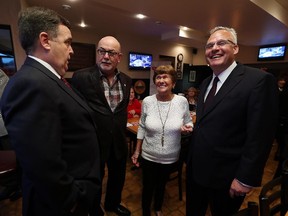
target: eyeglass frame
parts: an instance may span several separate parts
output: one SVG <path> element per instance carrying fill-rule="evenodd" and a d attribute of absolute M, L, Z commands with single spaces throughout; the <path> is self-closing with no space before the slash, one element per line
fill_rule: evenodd
<path fill-rule="evenodd" d="M 228 39 L 221 39 L 213 43 L 212 42 L 205 45 L 205 50 L 210 50 L 216 45 L 218 47 L 222 47 L 228 44 L 237 45 L 237 44 L 232 41 Z"/>
<path fill-rule="evenodd" d="M 121 55 L 122 53 L 121 52 L 117 52 L 112 50 L 106 50 L 102 48 L 98 48 L 97 51 L 97 53 L 101 56 L 105 56 L 106 54 L 107 53 L 109 57 L 115 57 L 117 55 Z"/>

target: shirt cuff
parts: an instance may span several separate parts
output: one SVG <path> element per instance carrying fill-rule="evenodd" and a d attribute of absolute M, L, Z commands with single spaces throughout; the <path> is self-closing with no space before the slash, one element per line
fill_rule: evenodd
<path fill-rule="evenodd" d="M 237 179 L 236 180 L 237 182 L 243 186 L 248 188 L 252 188 L 254 187 L 243 183 Z"/>

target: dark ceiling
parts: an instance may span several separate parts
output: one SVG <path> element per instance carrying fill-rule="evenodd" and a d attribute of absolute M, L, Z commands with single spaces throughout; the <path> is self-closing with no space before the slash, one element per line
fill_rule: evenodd
<path fill-rule="evenodd" d="M 29 6 L 44 6 L 55 10 L 70 20 L 76 30 L 82 20 L 89 26 L 84 30 L 91 34 L 95 33 L 99 35 L 116 35 L 124 32 L 130 35 L 140 35 L 145 38 L 151 38 L 162 41 L 174 42 L 191 47 L 202 47 L 206 41 L 209 30 L 218 25 L 234 27 L 238 33 L 238 43 L 242 45 L 253 46 L 288 42 L 288 0 L 207 0 L 203 1 L 195 0 L 162 1 L 152 0 L 126 0 L 122 1 L 118 0 L 25 0 Z M 185 26 L 191 29 L 184 33 L 183 37 L 179 37 L 179 27 Z M 142 20 L 138 20 L 133 17 L 137 13 L 145 14 L 147 18 Z M 62 5 L 68 5 L 72 7 L 67 10 Z"/>

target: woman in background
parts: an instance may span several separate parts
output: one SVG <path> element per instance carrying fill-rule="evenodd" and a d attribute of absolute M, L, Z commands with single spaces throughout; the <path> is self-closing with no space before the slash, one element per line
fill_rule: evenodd
<path fill-rule="evenodd" d="M 128 107 L 127 108 L 128 118 L 131 118 L 140 117 L 141 113 L 141 104 L 135 97 L 135 92 L 132 86 L 130 90 L 130 95 Z"/>
<path fill-rule="evenodd" d="M 189 105 L 189 111 L 192 112 L 196 112 L 197 102 L 197 96 L 198 92 L 196 88 L 194 87 L 190 87 L 187 92 L 187 98 Z"/>
<path fill-rule="evenodd" d="M 185 97 L 180 96 L 173 94 L 172 90 L 174 87 L 177 79 L 175 69 L 170 65 L 158 66 L 154 73 L 153 80 L 157 89 L 157 93 L 144 99 L 142 103 L 142 110 L 137 137 L 137 144 L 136 149 L 132 157 L 132 163 L 139 167 L 139 156 L 141 152 L 142 159 L 141 161 L 143 186 L 142 193 L 142 206 L 143 216 L 151 216 L 150 206 L 151 207 L 152 200 L 154 200 L 154 209 L 157 216 L 161 216 L 163 215 L 161 210 L 163 202 L 166 183 L 173 168 L 179 157 L 181 146 L 181 132 L 187 134 L 191 132 L 193 124 L 189 112 L 188 103 Z"/>

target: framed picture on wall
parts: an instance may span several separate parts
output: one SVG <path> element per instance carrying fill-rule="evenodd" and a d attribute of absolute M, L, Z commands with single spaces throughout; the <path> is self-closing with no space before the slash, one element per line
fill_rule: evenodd
<path fill-rule="evenodd" d="M 191 70 L 189 74 L 189 82 L 195 82 L 196 80 L 196 71 L 192 70 Z"/>

